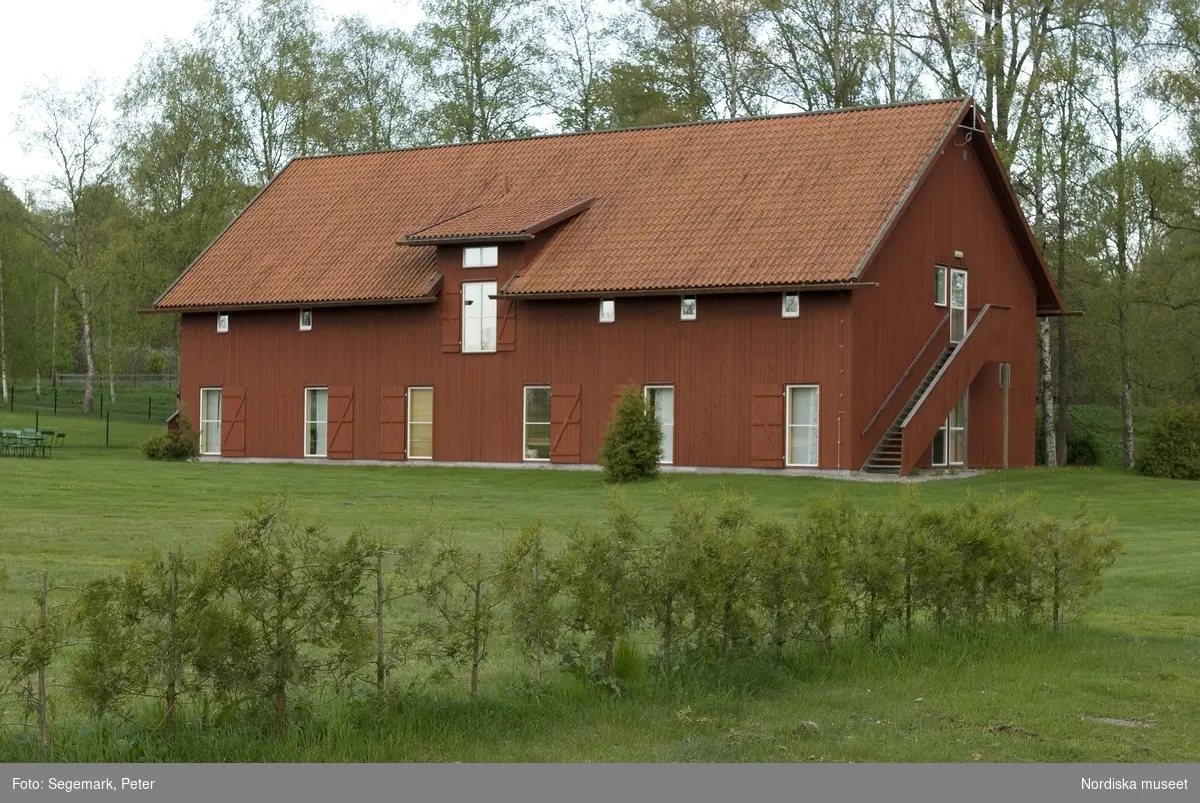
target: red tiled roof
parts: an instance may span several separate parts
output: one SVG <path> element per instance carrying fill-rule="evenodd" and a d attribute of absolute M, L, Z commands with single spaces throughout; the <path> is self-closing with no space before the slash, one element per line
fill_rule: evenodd
<path fill-rule="evenodd" d="M 529 238 L 552 225 L 575 215 L 589 207 L 594 199 L 556 199 L 537 194 L 515 197 L 509 193 L 493 202 L 474 207 L 443 221 L 408 235 L 404 240 L 411 245 L 479 239 L 490 237 L 518 237 Z"/>
<path fill-rule="evenodd" d="M 866 255 L 968 102 L 953 100 L 893 106 L 301 159 L 292 162 L 157 302 L 158 309 L 269 304 L 392 301 L 428 296 L 438 280 L 433 245 L 412 248 L 405 236 L 447 238 L 520 233 L 590 198 L 590 207 L 570 219 L 506 289 L 511 294 L 769 286 L 852 280 Z"/>

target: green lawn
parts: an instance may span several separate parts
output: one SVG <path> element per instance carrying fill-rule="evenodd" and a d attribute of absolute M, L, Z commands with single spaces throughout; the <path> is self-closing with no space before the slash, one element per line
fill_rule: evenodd
<path fill-rule="evenodd" d="M 79 736 L 66 737 L 57 757 L 91 760 L 621 761 L 972 761 L 1193 761 L 1200 749 L 1200 484 L 1154 480 L 1095 469 L 996 472 L 965 480 L 928 482 L 921 487 L 928 502 L 954 501 L 967 492 L 1035 489 L 1049 512 L 1070 513 L 1080 492 L 1089 494 L 1098 515 L 1115 517 L 1127 550 L 1108 573 L 1091 614 L 1061 637 L 1000 632 L 866 650 L 848 645 L 831 658 L 810 655 L 789 666 L 750 664 L 667 691 L 653 684 L 635 685 L 618 700 L 560 679 L 536 696 L 522 690 L 517 668 L 499 659 L 487 670 L 481 699 L 470 704 L 458 686 L 427 692 L 385 715 L 374 708 L 298 728 L 286 738 L 231 739 L 227 734 L 199 735 L 170 744 Z M 31 608 L 38 572 L 48 569 L 54 584 L 71 586 L 116 569 L 156 547 L 201 551 L 258 494 L 288 493 L 297 509 L 341 534 L 361 525 L 400 538 L 435 505 L 463 538 L 493 546 L 524 524 L 540 518 L 561 531 L 576 517 L 596 518 L 603 495 L 602 477 L 590 472 L 288 465 L 160 464 L 144 461 L 132 446 L 160 427 L 113 423 L 107 450 L 103 422 L 68 416 L 40 424 L 68 431 L 68 447 L 49 461 L 0 458 L 0 562 L 9 571 L 8 589 L 0 595 L 0 619 Z M 773 476 L 673 475 L 673 479 L 697 491 L 717 492 L 723 485 L 750 490 L 763 513 L 787 514 L 840 486 L 862 506 L 884 508 L 897 500 L 901 486 Z M 647 525 L 661 526 L 669 509 L 655 483 L 632 488 Z M 6 746 L 0 732 L 0 761 L 29 758 L 28 746 Z M 0 413 L 0 427 L 31 426 L 25 415 Z M 1084 718 L 1131 720 L 1133 726 Z"/>

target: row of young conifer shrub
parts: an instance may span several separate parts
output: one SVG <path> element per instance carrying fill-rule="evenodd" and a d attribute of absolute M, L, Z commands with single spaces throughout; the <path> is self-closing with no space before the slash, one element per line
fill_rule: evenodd
<path fill-rule="evenodd" d="M 1042 514 L 1033 496 L 970 497 L 956 506 L 925 506 L 914 487 L 889 514 L 860 510 L 840 493 L 816 502 L 790 520 L 759 516 L 745 494 L 724 493 L 715 501 L 669 488 L 673 509 L 664 529 L 652 532 L 620 486 L 610 490 L 603 515 L 554 536 L 543 523 L 530 524 L 492 553 L 470 547 L 435 517 L 425 522 L 414 537 L 396 546 L 357 530 L 342 539 L 296 517 L 285 499 L 256 502 L 203 556 L 159 555 L 81 588 L 68 605 L 47 607 L 6 627 L 0 640 L 0 690 L 16 697 L 48 727 L 47 672 L 61 680 L 50 685 L 90 717 L 135 717 L 155 700 L 155 727 L 170 732 L 184 711 L 222 712 L 221 720 L 267 716 L 283 727 L 298 700 L 385 692 L 400 679 L 460 669 L 470 695 L 477 694 L 490 655 L 507 645 L 537 679 L 561 669 L 615 688 L 619 652 L 634 643 L 657 645 L 645 655 L 661 682 L 669 682 L 691 661 L 717 662 L 746 654 L 784 656 L 799 649 L 833 650 L 844 639 L 903 638 L 915 628 L 975 627 L 998 619 L 1057 629 L 1081 610 L 1121 548 L 1109 522 L 1096 521 L 1082 501 L 1073 517 Z"/>

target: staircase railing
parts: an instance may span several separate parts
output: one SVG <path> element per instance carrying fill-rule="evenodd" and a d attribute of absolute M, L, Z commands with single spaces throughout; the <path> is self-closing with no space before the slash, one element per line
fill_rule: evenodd
<path fill-rule="evenodd" d="M 918 365 L 924 364 L 925 357 L 931 346 L 939 340 L 939 335 L 947 326 L 949 319 L 948 312 L 939 322 L 932 332 L 927 340 L 907 367 L 861 433 L 860 437 L 866 439 L 868 435 L 884 413 L 898 396 L 914 372 Z M 879 434 L 872 449 L 871 456 L 877 450 L 882 439 L 886 435 L 886 431 Z"/>
<path fill-rule="evenodd" d="M 972 322 L 950 356 L 902 422 L 902 448 L 901 475 L 910 472 L 957 401 L 987 361 L 1002 358 L 1007 339 L 1006 316 L 1001 314 L 1011 310 L 1010 305 L 986 304 Z M 936 415 L 917 419 L 927 405 L 936 410 Z M 951 376 L 956 380 L 944 385 L 947 376 Z"/>

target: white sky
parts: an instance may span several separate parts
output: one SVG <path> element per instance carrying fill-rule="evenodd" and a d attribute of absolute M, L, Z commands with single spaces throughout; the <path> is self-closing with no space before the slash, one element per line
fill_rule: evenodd
<path fill-rule="evenodd" d="M 29 86 L 41 84 L 48 78 L 57 78 L 64 89 L 74 88 L 94 73 L 115 94 L 124 84 L 145 51 L 167 39 L 186 39 L 209 12 L 209 0 L 3 0 L 3 27 L 0 31 L 0 174 L 18 195 L 34 185 L 37 176 L 47 173 L 52 167 L 38 152 L 24 153 L 20 135 L 14 130 L 19 120 L 22 94 Z M 375 24 L 411 29 L 420 18 L 419 0 L 318 0 L 314 3 L 325 18 L 363 14 Z"/>

